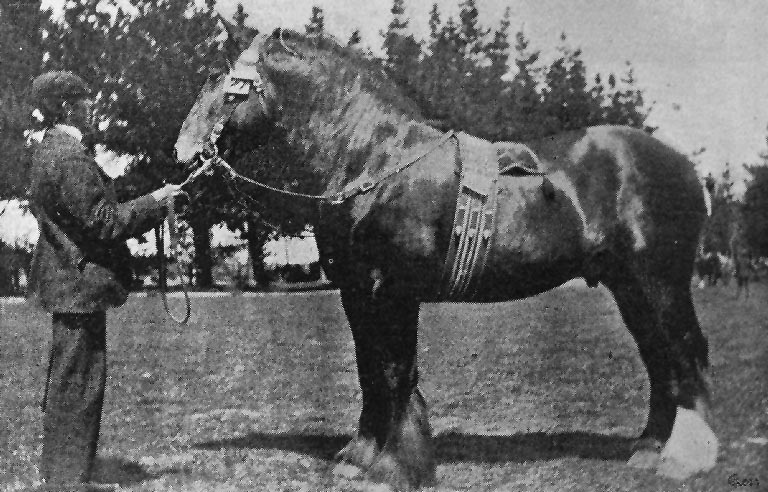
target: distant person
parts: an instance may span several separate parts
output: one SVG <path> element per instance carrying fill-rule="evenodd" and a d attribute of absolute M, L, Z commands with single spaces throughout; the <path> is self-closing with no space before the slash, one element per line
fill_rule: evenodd
<path fill-rule="evenodd" d="M 748 299 L 750 294 L 749 285 L 750 281 L 756 270 L 750 254 L 744 251 L 738 251 L 734 257 L 734 274 L 737 284 L 736 299 L 740 297 L 743 291 L 745 295 L 745 299 Z"/>
<path fill-rule="evenodd" d="M 32 145 L 31 183 L 29 191 L 30 207 L 38 223 L 40 233 L 31 267 L 27 301 L 52 314 L 52 340 L 44 399 L 43 446 L 39 470 L 45 483 L 41 490 L 60 491 L 113 490 L 113 486 L 91 482 L 101 421 L 106 374 L 105 339 L 107 308 L 121 305 L 126 301 L 132 276 L 129 265 L 130 253 L 124 241 L 161 224 L 165 202 L 179 191 L 178 186 L 169 185 L 129 202 L 119 203 L 111 180 L 97 164 L 81 142 L 85 133 L 89 131 L 92 102 L 87 84 L 72 72 L 56 71 L 42 74 L 32 82 L 32 91 L 42 122 L 42 133 Z"/>

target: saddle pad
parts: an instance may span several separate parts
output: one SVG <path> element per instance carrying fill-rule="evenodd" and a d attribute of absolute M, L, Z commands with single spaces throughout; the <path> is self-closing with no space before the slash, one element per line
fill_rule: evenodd
<path fill-rule="evenodd" d="M 499 173 L 502 175 L 521 176 L 541 175 L 545 174 L 540 160 L 533 150 L 521 143 L 513 142 L 498 142 L 493 144 L 498 158 Z"/>
<path fill-rule="evenodd" d="M 455 216 L 439 294 L 439 301 L 468 301 L 474 298 L 491 248 L 497 209 L 497 188 L 499 160 L 496 148 L 488 142 L 460 132 L 458 136 L 458 162 L 461 167 L 461 177 L 459 186 Z"/>

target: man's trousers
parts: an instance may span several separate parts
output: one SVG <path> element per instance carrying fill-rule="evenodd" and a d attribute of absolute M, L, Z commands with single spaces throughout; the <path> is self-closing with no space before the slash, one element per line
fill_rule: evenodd
<path fill-rule="evenodd" d="M 106 377 L 106 348 L 105 344 L 106 312 L 88 313 L 54 313 L 52 319 L 53 334 L 43 407 L 44 413 L 44 435 L 40 469 L 43 478 L 48 484 L 86 482 L 90 480 L 97 449 Z"/>

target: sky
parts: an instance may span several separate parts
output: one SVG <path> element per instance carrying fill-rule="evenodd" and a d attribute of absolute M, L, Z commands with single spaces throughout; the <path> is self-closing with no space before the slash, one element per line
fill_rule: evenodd
<path fill-rule="evenodd" d="M 625 73 L 627 60 L 633 64 L 637 87 L 643 89 L 647 101 L 655 103 L 647 124 L 659 127 L 656 135 L 688 155 L 703 147 L 707 150 L 698 157 L 700 174 L 712 173 L 718 177 L 728 162 L 737 181 L 746 177 L 741 164 L 760 162 L 759 154 L 767 150 L 768 100 L 768 0 L 477 0 L 481 24 L 496 29 L 506 8 L 511 7 L 511 32 L 522 30 L 531 41 L 531 48 L 541 50 L 544 61 L 552 58 L 562 32 L 566 33 L 570 47 L 582 49 L 585 64 L 592 74 Z M 355 29 L 360 29 L 364 44 L 378 53 L 382 39 L 380 35 L 390 21 L 391 1 L 355 0 L 241 0 L 249 17 L 247 22 L 263 31 L 269 31 L 279 26 L 303 30 L 314 4 L 324 10 L 326 30 L 344 42 Z M 418 39 L 426 39 L 428 34 L 428 13 L 435 0 L 405 0 L 406 15 L 410 20 L 410 28 Z M 457 18 L 460 0 L 436 0 L 443 22 L 450 16 Z M 219 0 L 216 7 L 224 17 L 234 13 L 238 0 Z M 107 160 L 110 174 L 119 173 L 122 164 Z M 65 0 L 44 0 L 45 5 L 60 6 Z M 110 0 L 124 5 L 131 0 Z M 7 224 L 10 211 L 2 222 Z M 737 192 L 744 185 L 737 182 Z"/>

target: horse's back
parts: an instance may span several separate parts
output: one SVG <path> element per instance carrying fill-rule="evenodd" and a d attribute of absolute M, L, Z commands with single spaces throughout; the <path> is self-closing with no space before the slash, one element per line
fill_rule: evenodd
<path fill-rule="evenodd" d="M 557 135 L 528 143 L 542 161 L 548 173 L 561 173 L 572 186 L 588 227 L 624 236 L 637 252 L 648 248 L 681 247 L 688 249 L 695 246 L 706 214 L 703 193 L 692 163 L 682 154 L 645 132 L 634 128 L 619 126 L 598 126 Z"/>

